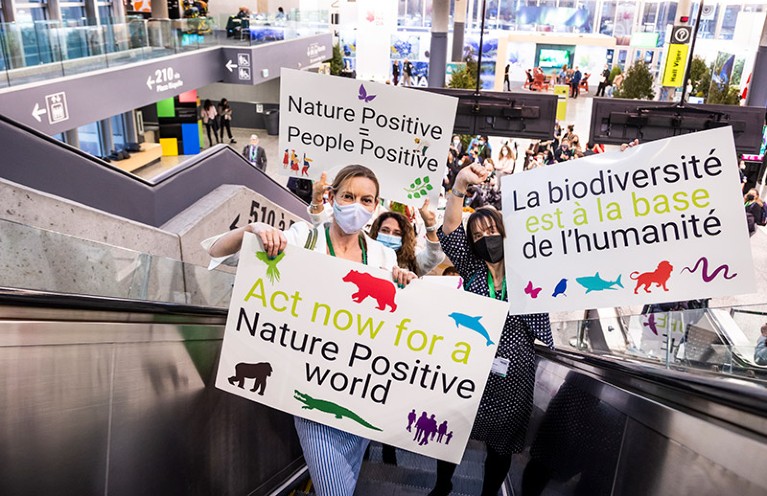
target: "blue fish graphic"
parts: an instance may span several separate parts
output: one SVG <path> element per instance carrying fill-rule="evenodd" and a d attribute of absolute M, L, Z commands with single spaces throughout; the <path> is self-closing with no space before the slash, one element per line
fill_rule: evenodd
<path fill-rule="evenodd" d="M 473 317 L 468 315 L 456 312 L 454 312 L 448 315 L 452 319 L 453 319 L 457 327 L 462 326 L 479 334 L 486 339 L 486 347 L 494 344 L 491 340 L 484 326 L 479 322 L 482 316 L 477 316 Z"/>
<path fill-rule="evenodd" d="M 567 296 L 565 293 L 567 289 L 567 280 L 566 278 L 562 278 L 556 286 L 554 291 L 552 295 L 552 297 L 556 297 L 561 294 L 565 296 Z"/>
<path fill-rule="evenodd" d="M 621 276 L 620 274 L 614 282 L 607 281 L 601 278 L 598 272 L 593 276 L 588 276 L 576 278 L 577 282 L 586 289 L 586 294 L 592 291 L 600 291 L 609 289 L 614 290 L 616 285 L 622 288 L 624 287 L 621 282 Z"/>

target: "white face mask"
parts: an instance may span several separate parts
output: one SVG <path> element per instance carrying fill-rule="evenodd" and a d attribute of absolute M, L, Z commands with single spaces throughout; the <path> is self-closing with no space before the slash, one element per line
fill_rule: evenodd
<path fill-rule="evenodd" d="M 454 140 L 453 141 L 454 146 L 458 146 L 460 144 L 460 140 L 456 140 L 458 139 Z"/>
<path fill-rule="evenodd" d="M 505 149 L 501 150 L 501 154 L 502 156 L 506 156 L 507 155 L 507 151 L 508 150 Z"/>
<path fill-rule="evenodd" d="M 372 217 L 373 213 L 367 210 L 364 206 L 357 202 L 347 205 L 341 205 L 336 201 L 333 202 L 333 211 L 334 219 L 343 232 L 349 235 L 357 233 L 369 222 Z"/>

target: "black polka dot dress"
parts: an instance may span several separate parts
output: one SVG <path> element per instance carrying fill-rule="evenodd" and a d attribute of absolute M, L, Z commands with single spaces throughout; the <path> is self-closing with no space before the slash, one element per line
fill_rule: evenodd
<path fill-rule="evenodd" d="M 526 432 L 532 410 L 536 367 L 533 342 L 536 338 L 553 349 L 553 342 L 548 314 L 532 314 L 528 315 L 507 315 L 496 356 L 506 358 L 510 361 L 506 377 L 490 374 L 470 437 L 485 442 L 501 454 L 520 453 L 524 447 Z M 487 264 L 473 253 L 468 244 L 465 231 L 462 225 L 446 236 L 440 227 L 438 235 L 443 250 L 453 263 L 464 281 L 464 290 L 489 297 Z"/>

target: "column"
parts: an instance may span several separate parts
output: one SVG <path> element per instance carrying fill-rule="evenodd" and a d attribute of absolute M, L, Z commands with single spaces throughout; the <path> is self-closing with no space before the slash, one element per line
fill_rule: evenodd
<path fill-rule="evenodd" d="M 454 62 L 461 62 L 463 57 L 464 39 L 467 3 L 466 0 L 455 0 L 454 4 L 453 27 L 453 35 L 451 60 Z"/>
<path fill-rule="evenodd" d="M 767 17 L 763 28 L 759 47 L 755 59 L 753 68 L 746 101 L 746 105 L 753 106 L 763 107 L 767 106 L 767 85 L 763 83 L 767 80 Z M 758 81 L 762 84 L 753 84 Z"/>
<path fill-rule="evenodd" d="M 447 39 L 449 19 L 449 0 L 433 0 L 432 9 L 432 25 L 430 47 L 428 79 L 428 87 L 434 87 L 441 88 L 445 86 L 445 76 L 447 57 Z"/>

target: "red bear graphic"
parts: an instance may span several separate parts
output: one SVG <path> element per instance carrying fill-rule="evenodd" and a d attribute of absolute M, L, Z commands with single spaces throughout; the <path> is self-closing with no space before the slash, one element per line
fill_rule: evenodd
<path fill-rule="evenodd" d="M 392 281 L 387 280 L 374 277 L 368 273 L 351 270 L 342 280 L 345 282 L 350 282 L 354 284 L 358 287 L 358 291 L 351 296 L 354 302 L 361 303 L 369 296 L 377 301 L 379 310 L 385 310 L 387 306 L 391 308 L 391 312 L 396 311 L 397 306 L 394 300 L 396 289 Z"/>

